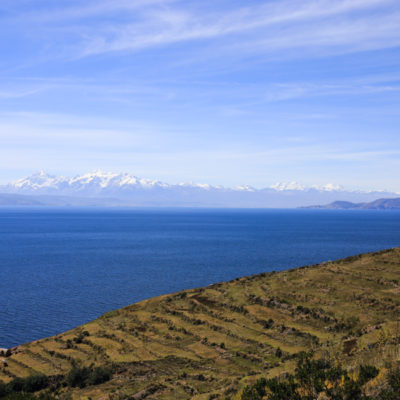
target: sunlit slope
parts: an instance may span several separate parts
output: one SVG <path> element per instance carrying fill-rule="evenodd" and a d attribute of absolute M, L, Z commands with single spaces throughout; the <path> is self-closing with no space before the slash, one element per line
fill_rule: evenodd
<path fill-rule="evenodd" d="M 341 359 L 344 365 L 356 365 L 363 362 L 382 366 L 386 360 L 399 359 L 400 315 L 400 248 L 352 257 L 341 260 L 277 273 L 256 275 L 214 285 L 150 299 L 106 314 L 92 322 L 65 333 L 21 346 L 7 360 L 8 367 L 0 368 L 0 379 L 6 382 L 17 376 L 26 376 L 38 372 L 50 375 L 65 374 L 75 365 L 113 365 L 114 374 L 112 380 L 101 385 L 73 390 L 74 396 L 80 398 L 85 395 L 98 399 L 108 392 L 121 398 L 138 394 L 137 398 L 209 399 L 210 394 L 233 394 L 253 375 L 276 375 L 293 368 L 293 355 L 303 350 L 313 350 L 325 356 Z"/>

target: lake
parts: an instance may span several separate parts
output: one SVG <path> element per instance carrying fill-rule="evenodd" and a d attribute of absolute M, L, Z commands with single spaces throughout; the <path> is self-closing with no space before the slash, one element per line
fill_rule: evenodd
<path fill-rule="evenodd" d="M 359 253 L 379 250 L 400 245 L 400 211 L 286 210 L 134 209 L 53 209 L 1 208 L 0 213 L 0 347 L 9 347 L 62 332 L 95 318 L 107 311 L 158 295 L 232 279 L 240 276 L 275 270 L 279 270 L 336 259 Z"/>

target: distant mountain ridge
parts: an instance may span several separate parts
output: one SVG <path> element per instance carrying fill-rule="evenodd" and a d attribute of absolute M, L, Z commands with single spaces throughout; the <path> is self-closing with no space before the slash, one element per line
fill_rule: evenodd
<path fill-rule="evenodd" d="M 155 180 L 141 178 L 125 173 L 114 173 L 98 170 L 93 172 L 80 175 L 71 178 L 60 176 L 54 176 L 42 171 L 25 178 L 20 179 L 6 185 L 0 186 L 2 190 L 9 190 L 15 192 L 22 192 L 32 194 L 49 194 L 52 192 L 74 193 L 81 191 L 91 195 L 97 192 L 101 192 L 119 189 L 123 190 L 135 188 L 148 189 L 161 188 L 165 189 L 172 188 L 197 188 L 205 190 L 215 189 L 220 190 L 246 191 L 253 192 L 257 190 L 249 185 L 242 185 L 231 188 L 200 183 L 184 182 L 176 184 L 170 184 Z M 261 190 L 271 189 L 275 191 L 306 191 L 310 190 L 327 191 L 344 191 L 344 188 L 339 185 L 328 184 L 319 186 L 315 185 L 308 187 L 296 182 L 278 182 L 270 187 Z"/>
<path fill-rule="evenodd" d="M 325 209 L 366 209 L 387 210 L 400 209 L 400 197 L 398 198 L 387 199 L 383 198 L 371 202 L 365 203 L 354 203 L 346 201 L 336 201 L 326 205 L 310 206 L 306 208 Z"/>
<path fill-rule="evenodd" d="M 257 189 L 248 185 L 243 185 L 232 188 L 199 183 L 187 183 L 169 184 L 161 181 L 141 178 L 125 173 L 116 173 L 97 171 L 73 177 L 54 176 L 41 171 L 28 177 L 0 186 L 0 204 L 12 205 L 13 201 L 11 197 L 4 197 L 5 194 L 28 196 L 30 198 L 15 198 L 15 204 L 36 205 L 63 205 L 136 206 L 234 207 L 285 208 L 308 206 L 332 202 L 340 198 L 345 201 L 352 202 L 368 202 L 384 197 L 395 197 L 396 193 L 373 191 L 367 192 L 352 190 L 347 190 L 338 185 L 329 184 L 320 186 L 305 186 L 296 182 L 280 183 L 261 189 Z M 57 201 L 57 196 L 63 196 L 64 200 Z M 88 205 L 87 199 L 91 199 Z"/>
<path fill-rule="evenodd" d="M 100 206 L 122 206 L 127 205 L 117 199 L 81 197 L 53 195 L 25 195 L 10 193 L 0 193 L 0 206 L 30 206 L 65 207 L 77 207 Z"/>

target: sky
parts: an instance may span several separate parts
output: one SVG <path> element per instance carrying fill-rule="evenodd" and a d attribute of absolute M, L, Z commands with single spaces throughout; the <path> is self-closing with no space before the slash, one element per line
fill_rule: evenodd
<path fill-rule="evenodd" d="M 282 181 L 297 181 L 306 185 L 333 183 L 350 188 L 400 191 L 400 2 L 396 0 L 195 0 L 1 0 L 0 6 L 0 184 L 43 170 L 53 174 L 70 176 L 98 169 L 114 172 L 127 172 L 137 176 L 173 183 L 190 181 L 229 186 L 247 184 L 260 188 Z"/>

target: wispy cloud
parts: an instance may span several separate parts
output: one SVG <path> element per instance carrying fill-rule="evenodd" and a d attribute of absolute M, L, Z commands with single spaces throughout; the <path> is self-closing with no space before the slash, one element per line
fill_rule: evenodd
<path fill-rule="evenodd" d="M 45 89 L 38 88 L 38 89 L 19 90 L 5 91 L 0 91 L 0 99 L 14 99 L 21 98 L 29 96 L 36 94 L 40 92 Z"/>
<path fill-rule="evenodd" d="M 397 0 L 278 0 L 244 6 L 232 3 L 226 7 L 211 7 L 206 4 L 189 1 L 175 0 L 100 0 L 87 2 L 73 1 L 68 3 L 62 2 L 40 7 L 40 0 L 36 8 L 22 13 L 14 12 L 4 18 L 19 23 L 28 23 L 43 31 L 53 35 L 59 46 L 66 47 L 80 57 L 107 53 L 136 51 L 194 41 L 204 46 L 210 45 L 215 46 L 223 52 L 229 51 L 266 53 L 289 48 L 324 47 L 324 51 L 357 51 L 375 48 L 383 48 L 399 45 L 400 7 Z M 219 41 L 228 36 L 234 36 L 236 45 Z M 68 44 L 62 42 L 68 40 Z"/>
<path fill-rule="evenodd" d="M 136 51 L 157 46 L 164 46 L 176 43 L 204 40 L 213 41 L 223 37 L 235 35 L 237 45 L 233 47 L 255 52 L 275 51 L 287 48 L 301 48 L 313 46 L 337 47 L 331 50 L 339 52 L 338 46 L 344 46 L 344 51 L 355 51 L 373 48 L 382 48 L 398 45 L 400 40 L 398 34 L 400 27 L 399 9 L 395 7 L 396 3 L 392 0 L 366 0 L 318 1 L 308 0 L 306 1 L 280 1 L 257 6 L 245 7 L 217 12 L 199 11 L 190 6 L 186 6 L 181 3 L 171 7 L 144 9 L 141 14 L 135 14 L 132 21 L 128 18 L 117 26 L 113 25 L 87 32 L 82 51 L 82 56 L 119 51 Z M 386 12 L 370 13 L 368 11 L 384 4 L 388 5 Z M 226 50 L 226 45 L 219 43 L 221 47 Z"/>

